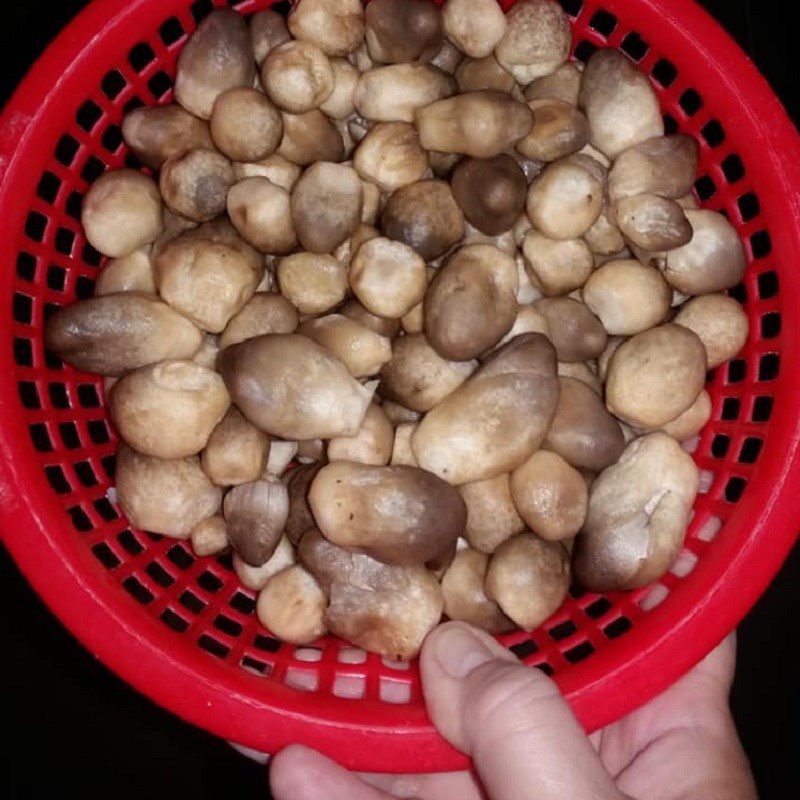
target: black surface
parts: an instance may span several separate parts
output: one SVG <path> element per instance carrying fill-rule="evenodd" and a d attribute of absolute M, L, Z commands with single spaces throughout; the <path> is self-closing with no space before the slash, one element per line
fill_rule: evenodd
<path fill-rule="evenodd" d="M 267 796 L 266 772 L 219 741 L 186 724 L 150 703 L 106 670 L 66 633 L 33 593 L 5 552 L 0 548 L 0 655 L 2 659 L 3 719 L 7 734 L 0 766 L 0 798 L 40 798 L 54 792 L 80 791 L 86 797 L 206 798 Z M 739 629 L 739 668 L 732 699 L 735 716 L 764 800 L 800 797 L 796 760 L 800 749 L 800 683 L 797 655 L 797 637 L 800 632 L 800 548 L 796 548 L 778 577 Z M 751 55 L 796 119 L 800 116 L 800 83 L 790 47 L 787 3 L 771 0 L 754 3 L 731 0 L 704 0 L 703 4 Z M 86 4 L 83 0 L 31 1 L 5 4 L 0 36 L 0 104 L 5 101 L 30 64 L 71 17 Z"/>

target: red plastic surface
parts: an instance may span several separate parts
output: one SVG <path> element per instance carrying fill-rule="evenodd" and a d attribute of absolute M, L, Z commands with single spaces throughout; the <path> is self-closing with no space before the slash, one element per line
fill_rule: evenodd
<path fill-rule="evenodd" d="M 195 559 L 187 545 L 130 529 L 110 496 L 116 435 L 107 421 L 100 380 L 47 358 L 42 343 L 42 323 L 51 309 L 91 293 L 100 259 L 85 242 L 79 224 L 81 196 L 99 172 L 127 162 L 118 127 L 130 105 L 168 102 L 177 52 L 212 4 L 210 0 L 97 0 L 67 28 L 33 68 L 0 119 L 0 527 L 6 545 L 33 585 L 69 629 L 102 661 L 148 696 L 190 721 L 228 739 L 268 752 L 297 741 L 318 748 L 353 769 L 391 771 L 423 771 L 462 768 L 466 761 L 438 737 L 424 714 L 416 665 L 396 665 L 327 637 L 311 649 L 284 645 L 259 626 L 253 611 L 253 593 L 241 587 L 225 558 Z M 630 594 L 576 595 L 541 629 L 502 638 L 524 661 L 552 673 L 587 730 L 605 725 L 663 690 L 721 640 L 763 591 L 790 548 L 798 526 L 800 372 L 798 364 L 800 289 L 795 273 L 800 257 L 800 139 L 767 85 L 744 55 L 704 12 L 687 0 L 562 0 L 572 19 L 576 57 L 585 59 L 594 46 L 621 47 L 652 77 L 670 126 L 697 137 L 701 150 L 697 193 L 705 206 L 726 211 L 744 241 L 750 264 L 743 284 L 732 292 L 746 305 L 751 334 L 741 355 L 708 378 L 714 411 L 694 454 L 705 478 L 684 550 L 674 569 L 652 588 Z M 270 0 L 230 2 L 245 15 L 270 5 Z"/>

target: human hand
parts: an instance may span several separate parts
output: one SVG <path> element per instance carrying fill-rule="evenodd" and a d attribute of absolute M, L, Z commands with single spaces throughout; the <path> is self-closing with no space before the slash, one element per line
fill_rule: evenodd
<path fill-rule="evenodd" d="M 697 667 L 660 696 L 623 719 L 587 737 L 553 683 L 538 670 L 520 665 L 516 658 L 491 637 L 464 623 L 452 622 L 441 626 L 426 639 L 421 658 L 423 688 L 430 717 L 444 738 L 473 759 L 473 771 L 422 775 L 354 775 L 316 752 L 298 745 L 287 747 L 272 760 L 270 783 L 276 800 L 384 800 L 397 797 L 424 800 L 618 800 L 757 800 L 756 790 L 728 708 L 728 695 L 734 671 L 735 638 L 729 637 Z"/>

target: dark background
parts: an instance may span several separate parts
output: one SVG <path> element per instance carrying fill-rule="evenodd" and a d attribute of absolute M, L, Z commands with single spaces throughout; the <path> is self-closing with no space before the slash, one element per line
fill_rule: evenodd
<path fill-rule="evenodd" d="M 266 771 L 233 751 L 224 743 L 184 723 L 140 696 L 93 659 L 58 623 L 31 590 L 1 547 L 0 552 L 0 676 L 5 671 L 2 715 L 8 736 L 0 762 L 0 798 L 26 798 L 76 790 L 87 796 L 169 798 L 267 797 Z M 759 785 L 762 799 L 800 797 L 797 761 L 800 751 L 800 678 L 795 637 L 800 633 L 800 547 L 796 547 L 779 576 L 739 629 L 738 673 L 732 696 L 734 715 Z M 751 55 L 797 122 L 800 117 L 800 79 L 790 55 L 787 4 L 781 0 L 703 0 L 703 4 Z M 85 5 L 87 0 L 29 0 L 4 4 L 4 18 L 0 30 L 0 106 L 5 102 L 28 67 L 70 18 Z"/>

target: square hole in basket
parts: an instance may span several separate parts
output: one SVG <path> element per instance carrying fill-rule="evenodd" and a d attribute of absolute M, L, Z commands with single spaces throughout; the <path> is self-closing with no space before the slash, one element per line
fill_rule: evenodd
<path fill-rule="evenodd" d="M 694 188 L 698 198 L 702 201 L 708 200 L 716 194 L 716 185 L 709 175 L 705 175 L 700 177 L 695 181 Z"/>
<path fill-rule="evenodd" d="M 282 0 L 269 7 L 274 11 L 284 17 L 288 17 L 289 13 L 291 12 L 292 6 L 292 2 L 289 0 Z"/>
<path fill-rule="evenodd" d="M 105 164 L 96 157 L 94 156 L 90 156 L 81 170 L 81 177 L 89 184 L 93 183 L 98 178 L 102 175 L 105 170 Z"/>
<path fill-rule="evenodd" d="M 71 256 L 76 236 L 76 234 L 70 230 L 65 228 L 58 228 L 55 239 L 55 247 L 58 252 L 64 255 Z"/>
<path fill-rule="evenodd" d="M 48 393 L 51 405 L 57 409 L 66 409 L 70 407 L 70 401 L 64 384 L 60 383 L 52 383 L 48 385 Z"/>
<path fill-rule="evenodd" d="M 119 566 L 121 561 L 105 542 L 100 542 L 91 548 L 93 554 L 102 565 L 107 569 L 112 570 Z"/>
<path fill-rule="evenodd" d="M 54 491 L 59 494 L 66 494 L 71 492 L 72 488 L 61 466 L 55 465 L 45 467 L 44 472 L 49 484 Z"/>
<path fill-rule="evenodd" d="M 92 279 L 86 276 L 80 275 L 76 278 L 75 287 L 75 294 L 77 299 L 87 299 L 93 296 L 95 283 Z"/>
<path fill-rule="evenodd" d="M 727 375 L 727 383 L 732 384 L 741 382 L 745 379 L 746 373 L 746 362 L 742 359 L 734 359 L 728 362 Z"/>
<path fill-rule="evenodd" d="M 766 422 L 771 417 L 773 405 L 773 398 L 768 396 L 760 396 L 755 399 L 751 417 L 753 422 Z"/>
<path fill-rule="evenodd" d="M 223 585 L 223 583 L 218 577 L 208 570 L 206 570 L 197 577 L 197 584 L 203 589 L 211 593 L 215 593 L 221 589 Z"/>
<path fill-rule="evenodd" d="M 18 365 L 30 367 L 33 366 L 33 348 L 31 340 L 29 339 L 15 337 L 13 343 L 14 360 Z"/>
<path fill-rule="evenodd" d="M 101 138 L 101 142 L 104 148 L 111 153 L 116 153 L 118 149 L 123 142 L 123 138 L 121 128 L 117 125 L 112 124 L 105 130 Z"/>
<path fill-rule="evenodd" d="M 266 652 L 276 653 L 280 650 L 283 644 L 281 641 L 272 637 L 257 634 L 254 638 L 253 645 L 257 648 Z"/>
<path fill-rule="evenodd" d="M 81 406 L 85 408 L 98 408 L 101 404 L 100 398 L 95 385 L 91 384 L 79 384 L 77 393 L 78 399 Z"/>
<path fill-rule="evenodd" d="M 710 148 L 714 148 L 723 143 L 725 139 L 725 132 L 720 122 L 716 119 L 712 119 L 703 126 L 700 132 L 702 137 Z"/>
<path fill-rule="evenodd" d="M 578 16 L 583 7 L 583 0 L 558 0 L 565 13 L 574 18 Z"/>
<path fill-rule="evenodd" d="M 47 273 L 46 282 L 48 288 L 54 291 L 63 292 L 66 284 L 66 270 L 63 268 L 52 264 L 48 269 Z"/>
<path fill-rule="evenodd" d="M 128 61 L 136 72 L 140 73 L 151 63 L 155 60 L 155 54 L 151 47 L 145 42 L 139 42 L 130 51 L 128 57 Z"/>
<path fill-rule="evenodd" d="M 758 377 L 759 382 L 767 381 L 775 379 L 779 373 L 780 365 L 780 358 L 778 354 L 774 353 L 770 353 L 761 356 L 759 364 Z"/>
<path fill-rule="evenodd" d="M 148 80 L 148 87 L 154 99 L 158 100 L 168 93 L 172 88 L 172 81 L 168 74 L 162 70 L 156 73 Z"/>
<path fill-rule="evenodd" d="M 667 88 L 673 84 L 677 77 L 677 70 L 671 61 L 662 58 L 655 63 L 651 73 L 653 77 L 660 86 Z"/>
<path fill-rule="evenodd" d="M 741 463 L 753 464 L 757 461 L 763 446 L 763 440 L 755 437 L 747 437 L 744 441 L 737 460 Z"/>
<path fill-rule="evenodd" d="M 678 124 L 674 117 L 667 113 L 663 115 L 663 120 L 665 132 L 665 135 L 672 135 L 678 132 L 679 128 Z"/>
<path fill-rule="evenodd" d="M 23 251 L 18 254 L 17 259 L 17 274 L 20 279 L 30 282 L 34 282 L 36 278 L 36 271 L 37 261 L 35 257 L 31 254 Z"/>
<path fill-rule="evenodd" d="M 332 687 L 332 692 L 334 696 L 346 699 L 359 699 L 363 698 L 365 691 L 365 680 L 364 676 L 337 675 L 334 680 Z"/>
<path fill-rule="evenodd" d="M 534 641 L 527 639 L 523 641 L 512 645 L 508 649 L 518 657 L 521 661 L 539 651 L 538 648 Z"/>
<path fill-rule="evenodd" d="M 569 663 L 574 664 L 584 660 L 590 656 L 595 652 L 595 648 L 589 641 L 585 641 L 571 648 L 563 653 L 564 657 Z"/>
<path fill-rule="evenodd" d="M 738 198 L 737 205 L 743 222 L 748 222 L 760 214 L 760 204 L 755 193 L 750 192 Z"/>
<path fill-rule="evenodd" d="M 592 16 L 588 26 L 606 38 L 616 29 L 618 22 L 616 16 L 607 11 L 600 9 Z"/>
<path fill-rule="evenodd" d="M 772 250 L 771 239 L 767 231 L 760 231 L 753 234 L 750 238 L 750 242 L 753 255 L 754 258 L 763 258 L 770 254 Z"/>
<path fill-rule="evenodd" d="M 180 569 L 183 570 L 188 569 L 194 563 L 195 559 L 186 551 L 182 545 L 174 545 L 166 553 L 168 559 Z"/>
<path fill-rule="evenodd" d="M 125 551 L 134 556 L 139 554 L 145 549 L 142 545 L 130 530 L 123 530 L 116 538 Z"/>
<path fill-rule="evenodd" d="M 740 477 L 734 476 L 729 479 L 725 487 L 724 492 L 725 499 L 732 503 L 738 502 L 746 486 L 746 480 Z"/>
<path fill-rule="evenodd" d="M 632 628 L 632 623 L 626 616 L 621 616 L 612 622 L 603 629 L 603 632 L 607 638 L 614 639 L 619 637 Z"/>
<path fill-rule="evenodd" d="M 14 295 L 12 303 L 12 312 L 14 321 L 25 324 L 31 324 L 33 317 L 33 303 L 32 298 L 17 291 Z"/>
<path fill-rule="evenodd" d="M 649 44 L 636 32 L 631 32 L 625 36 L 620 45 L 620 49 L 637 62 L 641 60 L 647 53 L 649 49 Z"/>
<path fill-rule="evenodd" d="M 385 703 L 401 705 L 409 703 L 411 698 L 411 688 L 409 682 L 388 679 L 381 677 L 379 683 L 379 699 Z"/>
<path fill-rule="evenodd" d="M 78 506 L 67 509 L 69 515 L 70 515 L 73 526 L 77 531 L 82 533 L 87 532 L 93 529 L 93 524 L 84 510 Z"/>
<path fill-rule="evenodd" d="M 769 339 L 777 337 L 781 331 L 781 315 L 777 312 L 770 312 L 761 317 L 760 322 L 761 336 L 765 339 Z"/>
<path fill-rule="evenodd" d="M 184 590 L 179 598 L 179 601 L 182 605 L 195 614 L 199 614 L 206 608 L 206 603 L 196 595 L 188 590 Z"/>
<path fill-rule="evenodd" d="M 52 452 L 54 448 L 47 426 L 43 423 L 34 423 L 29 426 L 29 434 L 34 448 L 39 452 Z"/>
<path fill-rule="evenodd" d="M 721 162 L 721 167 L 726 180 L 730 184 L 734 183 L 744 177 L 745 171 L 743 163 L 738 155 L 732 153 Z"/>
<path fill-rule="evenodd" d="M 101 497 L 93 501 L 93 506 L 97 512 L 104 520 L 109 522 L 118 519 L 119 515 L 111 503 L 106 497 Z"/>
<path fill-rule="evenodd" d="M 573 621 L 569 620 L 565 620 L 565 621 L 548 630 L 548 634 L 553 640 L 558 641 L 565 639 L 577 632 L 577 627 Z"/>
<path fill-rule="evenodd" d="M 137 109 L 146 106 L 145 102 L 139 97 L 135 95 L 130 99 L 126 102 L 123 108 L 124 115 L 126 115 Z"/>
<path fill-rule="evenodd" d="M 67 449 L 78 449 L 81 447 L 81 443 L 76 423 L 72 422 L 59 423 L 59 434 L 62 441 Z"/>
<path fill-rule="evenodd" d="M 585 63 L 598 48 L 595 44 L 587 40 L 583 40 L 576 45 L 574 52 L 575 59 Z"/>
<path fill-rule="evenodd" d="M 56 160 L 64 166 L 70 168 L 80 148 L 79 142 L 72 135 L 65 134 L 58 141 L 55 151 Z"/>
<path fill-rule="evenodd" d="M 159 29 L 159 35 L 164 45 L 169 46 L 179 41 L 186 33 L 179 19 L 175 17 L 171 17 L 163 23 Z"/>
<path fill-rule="evenodd" d="M 682 93 L 679 98 L 678 103 L 680 107 L 689 118 L 698 112 L 703 104 L 702 99 L 696 90 L 689 88 Z"/>
<path fill-rule="evenodd" d="M 146 566 L 145 571 L 154 582 L 163 588 L 168 588 L 176 581 L 158 562 L 154 561 Z"/>
<path fill-rule="evenodd" d="M 546 661 L 541 663 L 533 665 L 542 672 L 549 677 L 553 676 L 555 671 Z"/>
<path fill-rule="evenodd" d="M 266 663 L 251 656 L 244 656 L 240 663 L 245 670 L 264 676 L 271 674 L 271 667 Z"/>
<path fill-rule="evenodd" d="M 584 609 L 585 613 L 592 619 L 597 619 L 601 617 L 605 614 L 612 608 L 612 604 L 604 597 L 600 597 Z"/>
<path fill-rule="evenodd" d="M 101 464 L 109 479 L 113 481 L 115 476 L 116 462 L 116 453 L 112 453 L 100 458 Z"/>
<path fill-rule="evenodd" d="M 34 241 L 41 243 L 45 235 L 47 224 L 47 219 L 43 214 L 33 211 L 28 214 L 25 225 L 25 233 L 27 237 Z"/>
<path fill-rule="evenodd" d="M 189 626 L 189 622 L 182 617 L 170 608 L 165 608 L 163 612 L 161 613 L 160 618 L 170 629 L 179 633 L 185 632 Z"/>
<path fill-rule="evenodd" d="M 214 6 L 212 0 L 197 0 L 190 6 L 190 11 L 193 17 L 198 24 L 213 10 Z M 274 5 L 272 8 L 276 10 Z"/>
<path fill-rule="evenodd" d="M 18 391 L 21 402 L 24 408 L 31 409 L 39 409 L 42 407 L 37 388 L 35 383 L 27 381 L 20 381 L 18 384 Z"/>
<path fill-rule="evenodd" d="M 90 487 L 98 485 L 98 480 L 91 465 L 88 461 L 82 461 L 73 465 L 73 468 L 80 483 L 87 487 Z"/>
<path fill-rule="evenodd" d="M 96 124 L 101 118 L 103 114 L 102 110 L 93 100 L 88 100 L 81 105 L 76 114 L 76 121 L 79 127 L 87 133 L 91 133 Z"/>
<path fill-rule="evenodd" d="M 777 295 L 779 290 L 779 280 L 776 272 L 771 270 L 758 275 L 757 280 L 758 294 L 760 299 L 768 299 Z"/>
<path fill-rule="evenodd" d="M 103 78 L 101 82 L 101 90 L 108 99 L 113 101 L 123 90 L 126 86 L 127 82 L 121 73 L 117 70 L 110 70 Z"/>
<path fill-rule="evenodd" d="M 65 205 L 66 214 L 78 222 L 81 220 L 83 195 L 76 191 L 72 191 L 67 198 Z"/>
<path fill-rule="evenodd" d="M 716 458 L 723 458 L 726 456 L 730 446 L 730 438 L 724 434 L 717 434 L 712 441 L 711 446 L 711 453 Z"/>
<path fill-rule="evenodd" d="M 237 591 L 230 600 L 229 603 L 236 611 L 245 615 L 251 615 L 255 610 L 256 602 L 241 591 Z"/>
<path fill-rule="evenodd" d="M 61 180 L 51 172 L 45 171 L 41 177 L 37 186 L 36 193 L 39 198 L 49 204 L 54 204 L 59 190 L 62 184 Z"/>
<path fill-rule="evenodd" d="M 222 614 L 218 614 L 213 623 L 214 627 L 230 636 L 236 637 L 242 634 L 243 627 L 241 624 L 230 618 Z"/>
<path fill-rule="evenodd" d="M 740 283 L 730 288 L 727 292 L 729 296 L 735 299 L 740 303 L 744 305 L 747 303 L 747 290 L 744 283 Z"/>
<path fill-rule="evenodd" d="M 43 311 L 43 317 L 45 322 L 51 319 L 54 315 L 60 309 L 60 305 L 51 303 L 45 303 Z M 45 350 L 46 357 L 49 351 Z M 50 366 L 49 361 L 47 366 Z"/>
<path fill-rule="evenodd" d="M 139 602 L 143 604 L 147 604 L 153 601 L 154 597 L 150 590 L 145 586 L 134 576 L 130 576 L 122 582 L 123 587 Z"/>
<path fill-rule="evenodd" d="M 107 425 L 104 420 L 93 420 L 88 422 L 86 426 L 89 437 L 94 444 L 104 444 L 110 441 L 110 436 Z"/>
<path fill-rule="evenodd" d="M 221 658 L 226 658 L 230 651 L 230 648 L 221 642 L 207 634 L 202 634 L 198 640 L 198 645 L 203 649 L 215 656 Z"/>

